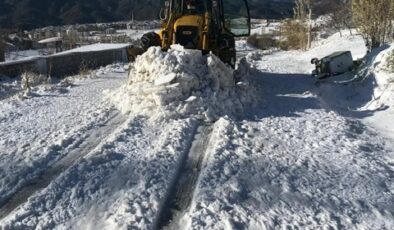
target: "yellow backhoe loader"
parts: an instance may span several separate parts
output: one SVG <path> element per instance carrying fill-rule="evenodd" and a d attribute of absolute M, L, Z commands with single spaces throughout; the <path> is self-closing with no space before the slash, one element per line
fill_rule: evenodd
<path fill-rule="evenodd" d="M 162 22 L 162 26 L 159 33 L 151 32 L 143 35 L 141 39 L 141 49 L 134 48 L 130 50 L 129 54 L 134 57 L 138 54 L 142 53 L 152 46 L 160 46 L 164 50 L 168 50 L 172 44 L 179 44 L 183 46 L 187 49 L 196 49 L 200 50 L 205 54 L 212 52 L 220 58 L 223 62 L 228 64 L 234 68 L 236 59 L 235 41 L 235 37 L 249 36 L 250 32 L 250 15 L 247 0 L 166 0 L 160 14 Z"/>

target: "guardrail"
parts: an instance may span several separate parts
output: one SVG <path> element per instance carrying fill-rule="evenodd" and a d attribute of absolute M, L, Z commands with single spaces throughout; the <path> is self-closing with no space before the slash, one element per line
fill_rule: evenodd
<path fill-rule="evenodd" d="M 121 47 L 123 48 L 109 49 L 96 51 L 76 52 L 67 52 L 44 57 L 38 57 L 27 60 L 23 60 L 10 62 L 0 63 L 0 75 L 4 75 L 10 77 L 20 76 L 23 72 L 31 72 L 39 74 L 48 75 L 59 78 L 79 73 L 82 68 L 87 69 L 92 69 L 118 62 L 128 62 L 127 47 Z"/>

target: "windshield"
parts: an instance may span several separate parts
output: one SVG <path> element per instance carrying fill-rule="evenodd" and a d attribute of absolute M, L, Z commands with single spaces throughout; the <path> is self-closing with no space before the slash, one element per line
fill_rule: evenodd
<path fill-rule="evenodd" d="M 224 27 L 236 36 L 248 36 L 250 33 L 250 19 L 248 6 L 246 1 L 242 0 L 223 0 Z"/>
<path fill-rule="evenodd" d="M 176 13 L 185 14 L 202 14 L 206 12 L 207 6 L 207 0 L 173 0 L 172 11 Z"/>

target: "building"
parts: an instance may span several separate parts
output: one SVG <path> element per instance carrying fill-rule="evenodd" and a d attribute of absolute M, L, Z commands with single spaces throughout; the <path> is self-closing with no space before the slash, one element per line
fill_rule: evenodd
<path fill-rule="evenodd" d="M 62 51 L 62 47 L 63 39 L 60 37 L 51 37 L 53 38 L 48 38 L 40 41 L 37 43 L 42 44 L 44 44 L 46 47 L 48 51 L 48 53 L 57 53 Z"/>

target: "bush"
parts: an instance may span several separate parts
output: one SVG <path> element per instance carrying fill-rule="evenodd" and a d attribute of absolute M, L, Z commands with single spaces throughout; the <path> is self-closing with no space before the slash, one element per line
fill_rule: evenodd
<path fill-rule="evenodd" d="M 88 66 L 83 63 L 82 63 L 79 70 L 79 75 L 84 76 L 89 75 L 91 71 L 88 67 Z"/>
<path fill-rule="evenodd" d="M 247 43 L 255 47 L 256 48 L 263 50 L 266 50 L 271 48 L 278 47 L 278 43 L 277 40 L 275 40 L 273 35 L 267 34 L 260 35 L 254 34 L 247 38 Z"/>
<path fill-rule="evenodd" d="M 24 89 L 29 89 L 36 86 L 48 83 L 48 77 L 44 75 L 34 73 L 30 72 L 24 72 L 21 76 L 21 88 Z"/>
<path fill-rule="evenodd" d="M 308 38 L 308 31 L 307 27 L 300 22 L 296 20 L 286 20 L 282 25 L 281 27 L 282 39 L 279 44 L 279 47 L 284 50 L 297 49 L 301 49 L 305 50 L 307 46 Z"/>

